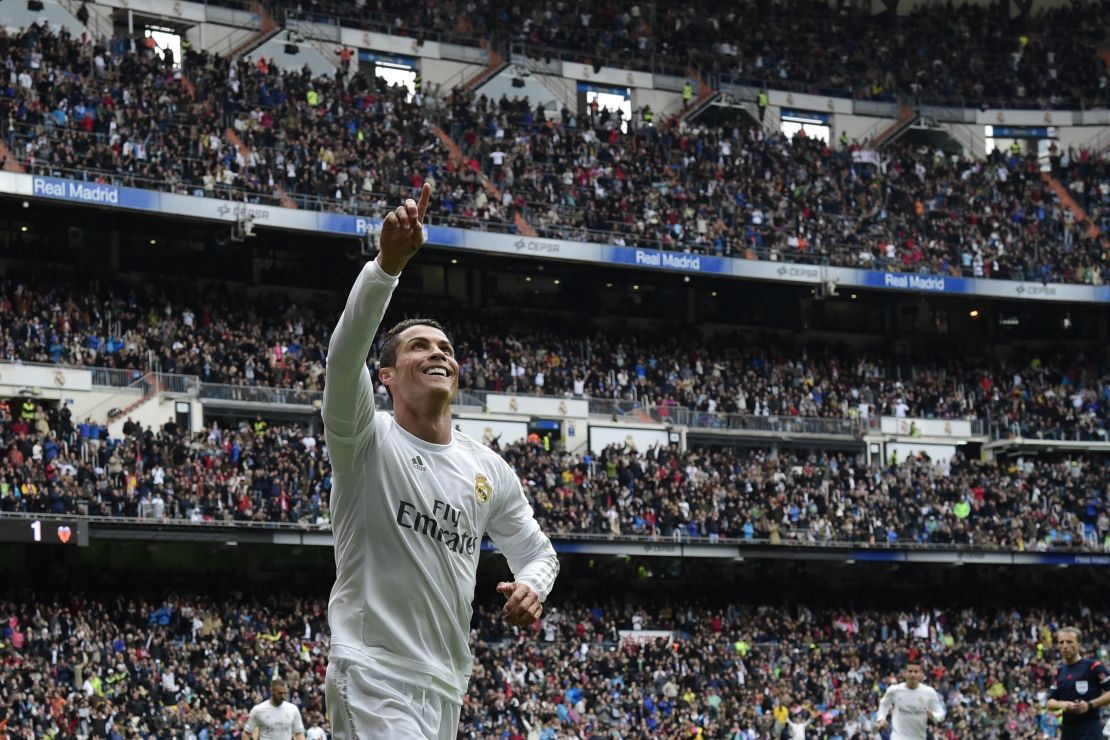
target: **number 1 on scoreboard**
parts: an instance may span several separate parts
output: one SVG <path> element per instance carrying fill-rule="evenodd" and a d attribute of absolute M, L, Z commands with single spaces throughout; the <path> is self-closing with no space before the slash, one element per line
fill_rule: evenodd
<path fill-rule="evenodd" d="M 36 543 L 41 541 L 41 523 L 39 520 L 35 520 L 30 525 L 33 532 L 33 539 Z"/>

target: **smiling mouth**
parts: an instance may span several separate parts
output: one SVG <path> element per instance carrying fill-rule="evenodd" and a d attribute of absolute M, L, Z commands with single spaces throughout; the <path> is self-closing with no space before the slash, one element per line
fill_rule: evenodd
<path fill-rule="evenodd" d="M 431 368 L 424 370 L 423 374 L 427 376 L 438 377 L 443 377 L 445 378 L 450 377 L 451 373 L 445 368 L 439 367 Z"/>

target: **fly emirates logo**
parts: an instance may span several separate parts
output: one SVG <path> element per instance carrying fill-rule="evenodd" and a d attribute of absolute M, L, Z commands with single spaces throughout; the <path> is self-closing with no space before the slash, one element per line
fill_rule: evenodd
<path fill-rule="evenodd" d="M 431 515 L 421 512 L 415 504 L 403 500 L 399 502 L 395 521 L 402 528 L 410 530 L 416 535 L 420 535 L 440 543 L 450 551 L 458 554 L 473 555 L 479 547 L 480 538 L 459 529 L 462 510 L 437 499 L 434 503 Z"/>

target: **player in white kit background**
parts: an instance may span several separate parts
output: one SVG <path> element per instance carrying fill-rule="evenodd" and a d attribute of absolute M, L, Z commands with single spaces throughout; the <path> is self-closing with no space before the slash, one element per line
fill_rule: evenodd
<path fill-rule="evenodd" d="M 274 679 L 271 684 L 271 695 L 270 699 L 253 707 L 250 711 L 247 723 L 245 727 L 246 736 L 252 740 L 305 740 L 305 730 L 300 712 L 297 706 L 285 700 L 289 690 L 282 679 Z"/>
<path fill-rule="evenodd" d="M 931 687 L 922 683 L 924 672 L 920 663 L 908 663 L 904 671 L 905 681 L 890 686 L 881 698 L 878 712 L 876 729 L 881 732 L 890 726 L 891 730 L 890 740 L 926 740 L 928 721 L 942 722 L 946 715 L 944 704 L 937 692 Z M 888 716 L 893 716 L 888 724 Z"/>
<path fill-rule="evenodd" d="M 423 244 L 423 221 L 431 190 L 425 184 L 418 204 L 411 199 L 384 218 L 378 256 L 359 273 L 329 344 L 322 414 L 333 468 L 332 511 L 337 573 L 328 608 L 332 636 L 325 696 L 335 739 L 454 739 L 472 665 L 468 639 L 482 535 L 488 534 L 505 556 L 516 580 L 496 587 L 505 598 L 504 617 L 510 624 L 526 627 L 538 619 L 558 572 L 557 554 L 535 520 L 516 473 L 495 452 L 452 428 L 451 402 L 457 392 L 459 369 L 450 341 L 438 323 L 430 320 L 405 321 L 388 332 L 381 351 L 379 377 L 393 399 L 394 414 L 376 412 L 367 356 L 403 268 Z"/>

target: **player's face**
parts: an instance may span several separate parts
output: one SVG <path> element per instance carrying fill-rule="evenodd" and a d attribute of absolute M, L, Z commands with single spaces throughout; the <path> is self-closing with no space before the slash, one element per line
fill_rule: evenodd
<path fill-rule="evenodd" d="M 288 693 L 287 687 L 283 685 L 276 685 L 271 687 L 271 700 L 277 707 L 286 700 Z"/>
<path fill-rule="evenodd" d="M 1071 663 L 1077 659 L 1079 654 L 1079 648 L 1078 641 L 1074 633 L 1068 632 L 1061 632 L 1057 638 L 1061 656 L 1065 662 Z"/>
<path fill-rule="evenodd" d="M 406 398 L 420 400 L 430 394 L 434 397 L 443 396 L 445 400 L 453 399 L 457 391 L 459 369 L 451 343 L 443 332 L 430 326 L 417 325 L 404 330 L 398 337 L 396 367 L 388 369 L 382 368 L 381 379 L 390 389 L 396 401 Z"/>
<path fill-rule="evenodd" d="M 907 687 L 911 689 L 915 688 L 920 684 L 924 677 L 923 671 L 921 667 L 917 665 L 910 665 L 905 670 L 905 679 Z"/>

